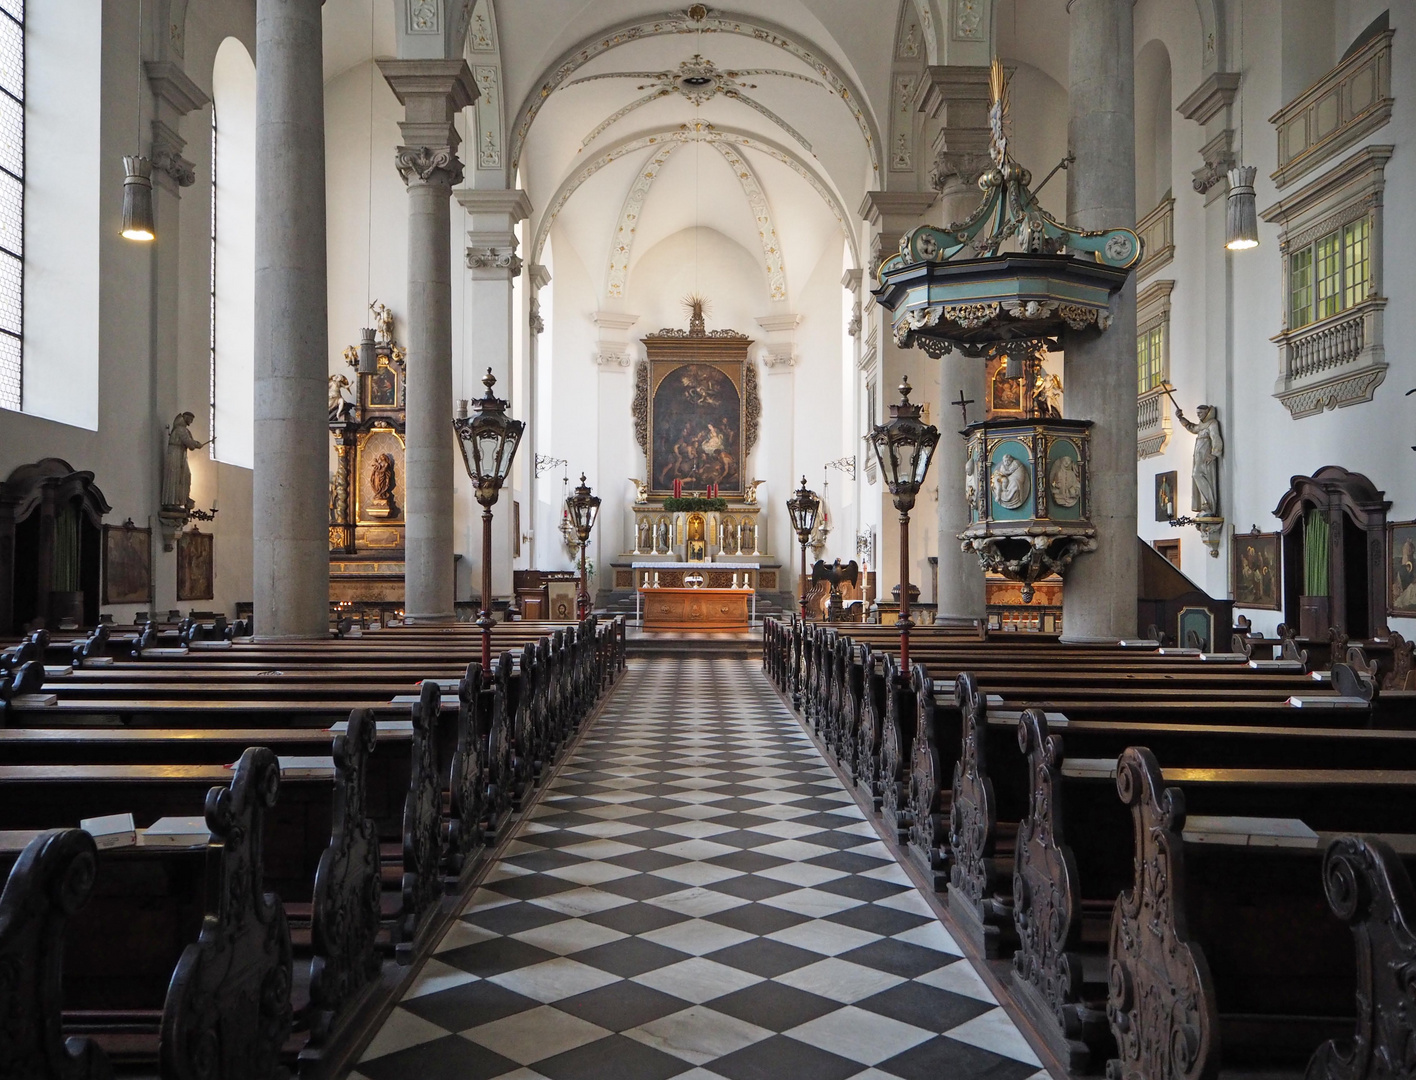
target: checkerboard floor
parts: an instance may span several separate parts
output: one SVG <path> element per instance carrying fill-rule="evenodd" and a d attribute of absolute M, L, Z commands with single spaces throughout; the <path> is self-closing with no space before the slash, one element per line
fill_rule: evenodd
<path fill-rule="evenodd" d="M 844 1080 L 848 1078 L 1043 1080 L 1038 1060 L 752 660 L 635 660 L 600 715 L 368 1048 L 353 1077 L 371 1080 L 665 1080 Z"/>

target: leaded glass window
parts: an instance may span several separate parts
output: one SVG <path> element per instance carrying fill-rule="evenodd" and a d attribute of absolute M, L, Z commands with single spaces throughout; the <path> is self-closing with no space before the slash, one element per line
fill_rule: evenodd
<path fill-rule="evenodd" d="M 25 79 L 24 0 L 0 0 L 0 407 L 18 410 L 22 404 L 23 306 L 24 276 L 23 254 L 25 119 L 24 95 Z"/>

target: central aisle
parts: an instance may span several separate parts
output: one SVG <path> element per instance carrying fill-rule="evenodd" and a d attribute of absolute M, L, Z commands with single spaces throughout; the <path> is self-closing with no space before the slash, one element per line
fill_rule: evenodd
<path fill-rule="evenodd" d="M 1033 1054 L 767 681 L 756 660 L 634 660 L 600 715 L 364 1055 L 357 1072 L 373 1080 L 536 1080 L 660 1080 L 805 1080 L 1044 1077 Z"/>

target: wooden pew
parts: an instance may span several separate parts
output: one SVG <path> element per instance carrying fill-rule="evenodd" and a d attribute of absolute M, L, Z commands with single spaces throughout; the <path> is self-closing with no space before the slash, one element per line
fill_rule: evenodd
<path fill-rule="evenodd" d="M 1125 1079 L 1163 1075 L 1214 1075 L 1221 1067 L 1278 1066 L 1312 1077 L 1399 1076 L 1385 1065 L 1405 1066 L 1416 1035 L 1403 971 L 1412 958 L 1408 918 L 1416 914 L 1409 881 L 1396 853 L 1381 841 L 1348 836 L 1302 848 L 1262 848 L 1186 841 L 1187 799 L 1184 789 L 1167 786 L 1153 755 L 1137 747 L 1122 755 L 1116 785 L 1133 818 L 1135 876 L 1116 902 L 1110 933 L 1110 971 L 1107 1011 L 1117 1048 L 1107 1073 Z M 1353 924 L 1356 960 L 1343 923 Z M 1357 1040 L 1343 1038 L 1355 1028 Z"/>

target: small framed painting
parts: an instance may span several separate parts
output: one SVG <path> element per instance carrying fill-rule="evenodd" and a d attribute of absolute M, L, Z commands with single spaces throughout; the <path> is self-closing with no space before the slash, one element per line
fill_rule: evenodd
<path fill-rule="evenodd" d="M 182 601 L 199 600 L 209 600 L 214 598 L 214 567 L 213 534 L 193 530 L 179 534 L 177 541 L 177 599 Z"/>
<path fill-rule="evenodd" d="M 1235 605 L 1241 607 L 1274 610 L 1280 609 L 1281 565 L 1280 537 L 1278 533 L 1234 533 L 1231 545 L 1231 570 Z"/>
<path fill-rule="evenodd" d="M 1388 614 L 1396 616 L 1416 616 L 1416 521 L 1408 522 L 1392 522 L 1388 524 L 1387 550 L 1388 572 L 1387 580 L 1388 592 Z"/>
<path fill-rule="evenodd" d="M 1166 522 L 1176 518 L 1176 502 L 1177 472 L 1173 470 L 1167 472 L 1157 473 L 1155 477 L 1155 498 L 1154 513 L 1156 522 Z"/>
<path fill-rule="evenodd" d="M 103 575 L 102 604 L 148 603 L 152 598 L 151 528 L 136 527 L 129 518 L 122 526 L 103 526 Z"/>

